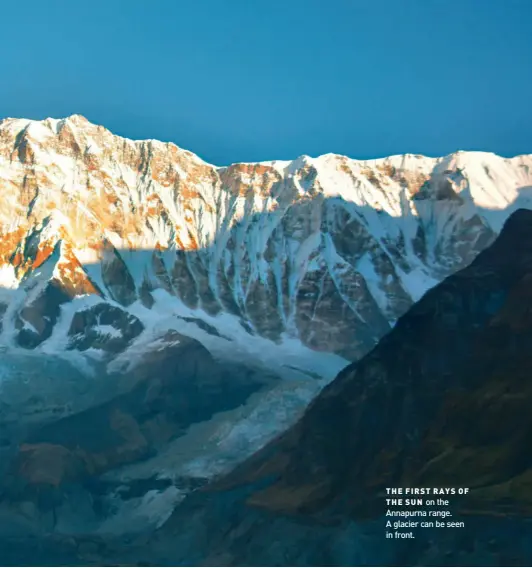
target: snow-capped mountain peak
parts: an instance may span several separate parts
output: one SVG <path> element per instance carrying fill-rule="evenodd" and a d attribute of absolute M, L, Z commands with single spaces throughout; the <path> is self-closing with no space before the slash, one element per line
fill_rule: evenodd
<path fill-rule="evenodd" d="M 2 274 L 13 274 L 19 283 L 33 275 L 61 241 L 61 267 L 54 268 L 53 277 L 68 287 L 73 298 L 88 291 L 126 308 L 135 304 L 153 305 L 155 289 L 162 289 L 187 307 L 212 317 L 231 313 L 248 332 L 278 343 L 287 335 L 308 347 L 354 359 L 367 351 L 413 301 L 442 277 L 470 262 L 494 237 L 511 210 L 530 206 L 532 156 L 520 156 L 509 159 L 483 152 L 457 152 L 441 159 L 409 154 L 371 160 L 356 160 L 333 154 L 316 157 L 301 156 L 295 160 L 213 166 L 173 144 L 151 140 L 135 141 L 122 138 L 76 114 L 67 118 L 42 120 L 6 119 L 0 123 L 0 221 Z M 86 282 L 78 289 L 67 280 L 74 276 Z M 13 276 L 3 278 L 13 287 Z"/>

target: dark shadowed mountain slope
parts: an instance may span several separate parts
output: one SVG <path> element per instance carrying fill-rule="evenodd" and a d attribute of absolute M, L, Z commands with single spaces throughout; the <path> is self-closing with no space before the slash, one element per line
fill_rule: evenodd
<path fill-rule="evenodd" d="M 532 512 L 532 412 L 532 212 L 520 209 L 510 217 L 497 241 L 466 268 L 437 285 L 400 319 L 394 329 L 363 360 L 346 368 L 313 402 L 299 423 L 218 484 L 187 499 L 146 548 L 157 562 L 180 562 L 277 565 L 290 564 L 490 564 L 519 565 L 532 563 L 532 531 L 527 519 Z M 469 487 L 469 496 L 453 499 L 455 518 L 467 519 L 465 529 L 419 532 L 413 541 L 387 541 L 384 537 L 385 516 L 384 491 L 386 487 L 417 487 Z"/>

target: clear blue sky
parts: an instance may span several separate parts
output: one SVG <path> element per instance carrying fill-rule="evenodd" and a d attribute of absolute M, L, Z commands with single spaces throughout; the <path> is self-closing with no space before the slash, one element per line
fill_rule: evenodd
<path fill-rule="evenodd" d="M 0 33 L 0 116 L 40 118 L 81 114 L 119 134 L 134 138 L 156 138 L 176 143 L 215 163 L 294 158 L 302 154 L 340 153 L 361 159 L 408 152 L 439 156 L 460 149 L 490 150 L 505 155 L 532 152 L 532 0 L 122 0 L 26 0 L 3 3 Z"/>

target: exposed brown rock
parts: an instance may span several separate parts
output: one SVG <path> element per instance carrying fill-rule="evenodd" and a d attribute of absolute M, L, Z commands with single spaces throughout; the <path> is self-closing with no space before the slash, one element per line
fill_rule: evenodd
<path fill-rule="evenodd" d="M 21 476 L 27 483 L 35 485 L 48 485 L 56 487 L 67 481 L 77 478 L 82 475 L 87 473 L 87 467 L 82 458 L 74 452 L 62 446 L 45 443 L 41 444 L 25 444 L 21 446 L 15 468 L 16 474 Z"/>

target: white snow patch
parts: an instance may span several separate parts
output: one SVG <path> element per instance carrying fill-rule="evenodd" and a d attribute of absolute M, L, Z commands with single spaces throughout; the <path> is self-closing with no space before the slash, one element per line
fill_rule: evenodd
<path fill-rule="evenodd" d="M 94 326 L 94 330 L 99 333 L 103 335 L 107 335 L 113 338 L 121 338 L 123 334 L 122 334 L 121 330 L 118 329 L 110 325 L 100 325 Z"/>
<path fill-rule="evenodd" d="M 117 510 L 114 514 L 103 522 L 96 532 L 100 534 L 127 534 L 143 532 L 149 529 L 156 529 L 162 526 L 171 515 L 176 505 L 184 498 L 184 494 L 172 486 L 163 491 L 151 490 L 141 497 L 124 501 L 117 495 L 111 498 L 112 504 Z"/>
<path fill-rule="evenodd" d="M 396 267 L 396 269 L 400 276 L 402 283 L 406 290 L 415 302 L 416 302 L 431 288 L 437 285 L 439 281 L 427 274 L 423 269 L 418 267 L 407 273 Z"/>
<path fill-rule="evenodd" d="M 145 351 L 153 348 L 153 342 L 165 332 L 173 329 L 199 341 L 216 357 L 225 360 L 248 363 L 269 372 L 275 372 L 285 379 L 301 378 L 303 372 L 310 372 L 327 379 L 333 378 L 341 369 L 347 365 L 348 361 L 335 354 L 314 351 L 303 345 L 300 340 L 284 335 L 279 343 L 247 333 L 241 325 L 237 317 L 226 313 L 210 316 L 201 309 L 193 310 L 185 306 L 180 300 L 160 288 L 152 292 L 155 302 L 151 310 L 142 305 L 140 301 L 135 302 L 127 310 L 140 319 L 146 327 L 142 334 L 136 339 L 128 350 L 116 358 L 111 364 L 114 371 L 120 368 L 132 368 L 140 359 Z M 202 320 L 216 329 L 221 337 L 211 334 L 192 322 L 184 321 L 183 317 Z M 294 366 L 302 371 L 293 371 Z"/>
<path fill-rule="evenodd" d="M 0 298 L 1 300 L 2 291 L 6 289 L 12 290 L 18 288 L 19 282 L 16 276 L 14 266 L 9 264 L 0 265 Z"/>
<path fill-rule="evenodd" d="M 379 307 L 384 314 L 388 313 L 389 307 L 389 299 L 385 291 L 381 288 L 382 278 L 376 272 L 370 253 L 366 252 L 356 264 L 356 269 L 364 278 L 371 294 Z"/>

